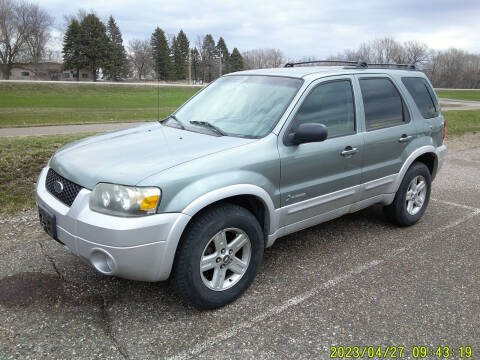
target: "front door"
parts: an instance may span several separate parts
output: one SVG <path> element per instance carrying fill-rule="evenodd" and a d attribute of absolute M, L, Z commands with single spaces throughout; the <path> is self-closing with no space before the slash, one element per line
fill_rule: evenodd
<path fill-rule="evenodd" d="M 363 146 L 363 133 L 357 133 L 356 112 L 354 97 L 353 77 L 345 76 L 336 78 L 323 79 L 311 85 L 302 98 L 284 133 L 280 136 L 278 144 L 281 162 L 281 194 L 282 208 L 280 226 L 288 225 L 326 213 L 351 203 L 355 200 L 356 186 L 360 183 Z M 328 138 L 322 142 L 308 143 L 297 145 L 292 145 L 288 142 L 289 134 L 293 134 L 300 123 L 320 123 L 326 125 L 328 130 Z"/>

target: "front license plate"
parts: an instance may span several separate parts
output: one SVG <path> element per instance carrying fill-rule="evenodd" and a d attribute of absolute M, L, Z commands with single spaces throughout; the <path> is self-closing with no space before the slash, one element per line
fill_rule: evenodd
<path fill-rule="evenodd" d="M 46 209 L 39 205 L 38 208 L 40 224 L 48 235 L 49 235 L 54 239 L 58 241 L 55 216 L 50 212 Z"/>

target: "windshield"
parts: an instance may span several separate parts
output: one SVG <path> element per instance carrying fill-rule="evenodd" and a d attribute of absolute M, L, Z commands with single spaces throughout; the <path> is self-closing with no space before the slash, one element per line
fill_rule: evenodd
<path fill-rule="evenodd" d="M 175 113 L 175 117 L 188 129 L 201 128 L 205 131 L 205 122 L 217 128 L 227 135 L 246 137 L 263 137 L 273 128 L 302 84 L 304 80 L 284 77 L 262 76 L 239 76 L 235 75 L 220 78 L 198 94 Z"/>

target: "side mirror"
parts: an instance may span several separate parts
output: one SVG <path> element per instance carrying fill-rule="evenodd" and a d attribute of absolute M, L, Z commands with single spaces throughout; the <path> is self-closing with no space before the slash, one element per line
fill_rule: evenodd
<path fill-rule="evenodd" d="M 315 123 L 305 123 L 299 125 L 294 133 L 290 134 L 291 145 L 298 145 L 303 143 L 320 142 L 324 141 L 328 136 L 328 131 L 327 127 L 323 124 Z"/>

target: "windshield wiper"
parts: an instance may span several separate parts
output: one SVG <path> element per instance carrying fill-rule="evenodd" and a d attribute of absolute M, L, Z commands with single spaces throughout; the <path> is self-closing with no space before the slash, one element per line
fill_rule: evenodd
<path fill-rule="evenodd" d="M 208 122 L 204 121 L 199 121 L 193 120 L 188 122 L 191 124 L 206 127 L 214 131 L 221 136 L 227 136 L 227 134 L 222 130 L 216 126 Z"/>
<path fill-rule="evenodd" d="M 161 121 L 162 123 L 169 120 L 170 119 L 176 120 L 174 121 L 179 125 L 180 129 L 185 130 L 185 127 L 181 121 L 174 115 L 171 115 L 169 116 L 165 119 Z"/>

